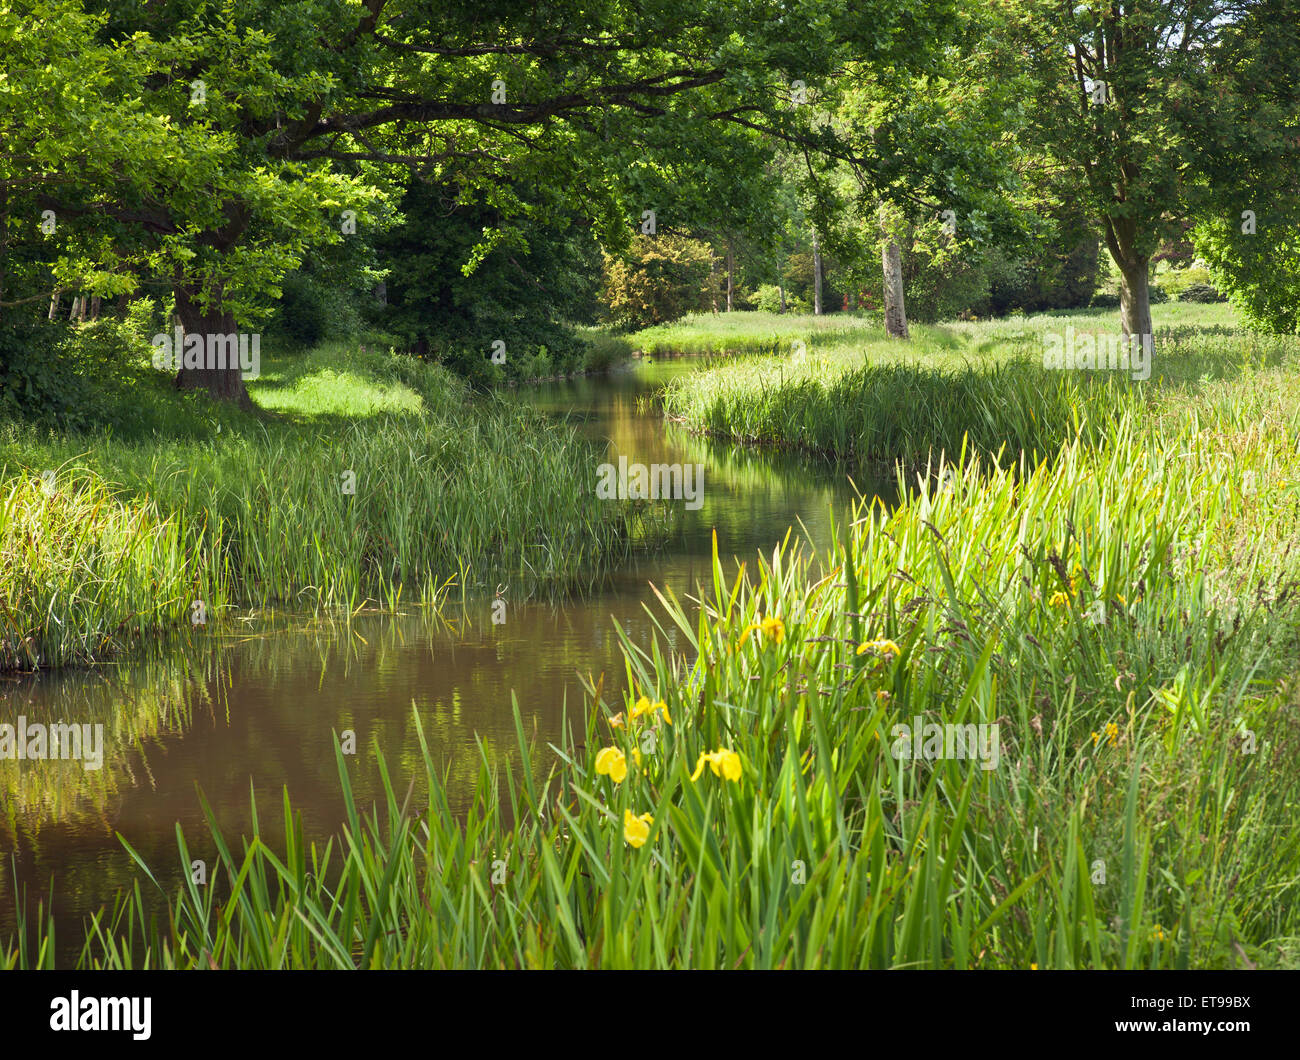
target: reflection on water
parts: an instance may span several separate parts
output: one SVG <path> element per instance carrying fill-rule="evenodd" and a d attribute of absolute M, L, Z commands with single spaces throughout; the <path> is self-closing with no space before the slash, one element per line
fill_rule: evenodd
<path fill-rule="evenodd" d="M 53 892 L 61 965 L 72 962 L 83 917 L 141 876 L 116 838 L 119 832 L 141 854 L 170 894 L 180 882 L 174 827 L 180 822 L 193 857 L 213 861 L 198 791 L 202 791 L 229 840 L 251 830 L 250 791 L 266 816 L 277 811 L 286 786 L 310 837 L 334 834 L 344 816 L 334 753 L 336 734 L 353 730 L 358 752 L 347 763 L 360 803 L 382 798 L 375 751 L 382 750 L 398 789 L 424 777 L 412 711 L 417 709 L 432 753 L 444 768 L 452 807 L 469 806 L 481 752 L 504 770 L 517 761 L 512 695 L 540 754 L 583 709 L 582 675 L 605 676 L 605 696 L 617 696 L 624 680 L 615 621 L 635 644 L 649 646 L 659 609 L 649 583 L 685 599 L 710 580 L 713 532 L 726 570 L 773 549 L 790 528 L 820 551 L 855 494 L 846 473 L 777 455 L 748 452 L 694 438 L 637 405 L 669 376 L 695 367 L 681 359 L 611 376 L 535 388 L 516 395 L 607 443 L 610 462 L 704 464 L 703 505 L 689 512 L 681 501 L 655 502 L 653 515 L 672 530 L 665 544 L 635 554 L 582 599 L 520 600 L 504 585 L 504 623 L 493 623 L 492 598 L 474 598 L 445 618 L 420 607 L 395 615 L 361 614 L 348 621 L 254 614 L 168 650 L 93 671 L 64 672 L 0 681 L 0 724 L 30 721 L 104 724 L 103 769 L 87 771 L 79 761 L 0 761 L 0 940 L 12 935 L 15 887 L 25 889 L 31 906 Z M 884 483 L 857 479 L 858 489 L 888 497 L 893 491 Z M 666 646 L 683 651 L 666 625 Z"/>

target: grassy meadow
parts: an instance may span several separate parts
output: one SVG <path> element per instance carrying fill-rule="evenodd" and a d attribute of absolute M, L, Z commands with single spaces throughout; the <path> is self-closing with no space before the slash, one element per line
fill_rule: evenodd
<path fill-rule="evenodd" d="M 810 317 L 789 319 L 781 334 L 772 331 L 760 353 L 745 353 L 745 345 L 725 348 L 739 354 L 713 361 L 706 370 L 677 379 L 662 397 L 666 414 L 690 430 L 748 444 L 767 445 L 850 461 L 920 464 L 943 451 L 952 457 L 966 444 L 987 455 L 1024 452 L 1041 459 L 1078 435 L 1094 445 L 1123 408 L 1147 402 L 1161 388 L 1196 386 L 1203 380 L 1283 363 L 1298 350 L 1295 338 L 1259 335 L 1236 329 L 1230 309 L 1223 305 L 1155 305 L 1156 343 L 1148 381 L 1136 383 L 1126 371 L 1060 371 L 1042 366 L 1045 333 L 1116 333 L 1115 310 L 1092 310 L 914 327 L 908 343 L 888 339 L 880 325 L 868 319 L 807 327 Z M 755 313 L 719 329 L 719 339 L 768 333 L 772 315 Z M 682 328 L 693 335 L 703 323 Z"/>
<path fill-rule="evenodd" d="M 698 601 L 660 597 L 660 637 L 648 648 L 622 640 L 631 694 L 609 701 L 599 680 L 589 683 L 582 738 L 554 748 L 556 766 L 535 774 L 534 739 L 518 720 L 521 770 L 502 774 L 482 758 L 476 801 L 466 817 L 453 814 L 426 746 L 429 804 L 412 804 L 395 776 L 382 806 L 357 806 L 341 756 L 338 773 L 350 807 L 342 835 L 323 845 L 306 842 L 292 804 L 258 808 L 252 835 L 212 838 L 222 862 L 215 885 L 166 895 L 167 915 L 150 915 L 141 882 L 90 924 L 80 963 L 88 967 L 1121 968 L 1300 967 L 1300 778 L 1295 666 L 1300 640 L 1300 399 L 1294 341 L 1238 333 L 1223 309 L 1156 306 L 1166 313 L 1152 381 L 1080 380 L 1058 371 L 1054 390 L 1028 357 L 1045 327 L 1103 322 L 1091 315 L 918 328 L 911 347 L 834 330 L 802 332 L 810 363 L 792 370 L 767 353 L 711 368 L 673 384 L 665 407 L 700 430 L 820 451 L 922 461 L 903 470 L 898 507 L 862 502 L 819 564 L 789 538 L 766 559 L 738 568 L 716 555 Z M 932 753 L 930 725 L 958 726 L 968 754 Z M 0 963 L 31 965 L 50 958 L 24 939 Z M 663 650 L 670 630 L 691 646 L 688 659 Z"/>

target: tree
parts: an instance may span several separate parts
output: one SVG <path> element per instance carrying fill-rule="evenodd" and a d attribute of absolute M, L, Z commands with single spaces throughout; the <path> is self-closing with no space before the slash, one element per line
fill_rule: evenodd
<path fill-rule="evenodd" d="M 1271 82 L 1278 68 L 1295 69 L 1300 57 L 1293 42 L 1280 52 L 1268 39 L 1277 18 L 1296 18 L 1296 0 L 1100 0 L 1074 5 L 1052 0 L 1014 0 L 1008 26 L 1029 74 L 1031 134 L 1043 149 L 1074 168 L 1080 192 L 1099 221 L 1107 248 L 1121 275 L 1121 328 L 1126 337 L 1152 335 L 1148 281 L 1150 257 L 1185 218 L 1196 216 L 1220 197 L 1229 165 L 1260 173 L 1276 153 L 1277 109 L 1290 110 L 1295 100 L 1294 78 L 1275 105 L 1257 111 L 1256 100 L 1279 89 Z M 1271 52 L 1271 63 L 1253 61 L 1263 51 Z"/>
<path fill-rule="evenodd" d="M 93 249 L 96 259 L 170 284 L 186 332 L 230 332 L 270 314 L 281 278 L 314 247 L 344 239 L 347 224 L 364 225 L 382 198 L 383 170 L 406 166 L 443 185 L 456 185 L 506 219 L 528 213 L 516 187 L 564 187 L 573 208 L 591 217 L 602 237 L 616 243 L 627 219 L 626 164 L 654 136 L 699 147 L 717 127 L 736 126 L 819 152 L 844 151 L 838 136 L 812 126 L 788 103 L 791 80 L 830 80 L 850 49 L 863 63 L 883 63 L 926 49 L 947 6 L 914 0 L 891 0 L 867 10 L 848 0 L 831 0 L 811 8 L 778 0 L 672 0 L 639 6 L 612 0 L 503 1 L 488 8 L 463 0 L 305 0 L 288 6 L 274 0 L 148 4 L 109 0 L 96 40 L 122 61 L 136 53 L 153 64 L 131 85 L 118 85 L 107 101 L 125 112 L 135 102 L 167 132 L 168 149 L 143 154 L 80 197 L 56 185 L 45 194 L 54 207 L 112 232 Z M 247 400 L 239 372 L 186 364 L 177 381 L 227 400 Z M 504 237 L 505 228 L 485 233 L 466 266 L 471 269 Z M 39 108 L 28 116 L 29 130 L 40 125 Z"/>

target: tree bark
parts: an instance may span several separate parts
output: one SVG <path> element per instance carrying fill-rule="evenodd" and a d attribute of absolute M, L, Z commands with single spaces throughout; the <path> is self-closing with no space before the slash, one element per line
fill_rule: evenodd
<path fill-rule="evenodd" d="M 202 367 L 186 368 L 184 364 L 184 346 L 178 353 L 181 365 L 176 378 L 176 388 L 188 390 L 206 390 L 213 398 L 234 402 L 247 409 L 252 407 L 242 376 L 237 357 L 233 368 L 229 366 L 229 359 L 225 368 L 209 367 L 205 359 Z M 175 291 L 176 309 L 184 335 L 199 334 L 206 336 L 210 334 L 232 335 L 238 332 L 232 312 L 222 308 L 221 291 L 217 291 L 210 307 L 205 310 L 200 304 L 197 290 L 177 284 Z"/>
<path fill-rule="evenodd" d="M 1136 226 L 1132 220 L 1106 218 L 1104 232 L 1110 255 L 1121 273 L 1120 292 L 1120 317 L 1122 336 L 1126 341 L 1136 336 L 1139 342 L 1154 342 L 1150 307 L 1149 278 L 1150 254 L 1139 250 Z M 1153 336 L 1149 341 L 1145 336 Z"/>
<path fill-rule="evenodd" d="M 814 315 L 823 315 L 822 292 L 822 261 L 816 229 L 812 230 L 813 263 L 814 271 Z"/>
<path fill-rule="evenodd" d="M 888 337 L 910 340 L 905 310 L 903 275 L 900 247 L 889 230 L 885 211 L 882 207 L 880 215 L 881 230 L 884 237 L 882 248 L 882 262 L 885 328 Z"/>
<path fill-rule="evenodd" d="M 1154 335 L 1151 316 L 1148 272 L 1149 258 L 1138 257 L 1130 264 L 1120 264 L 1121 276 L 1121 331 L 1125 339 L 1135 336 L 1144 341 L 1143 336 Z"/>
<path fill-rule="evenodd" d="M 51 321 L 55 320 L 58 311 L 62 290 L 60 287 L 55 287 L 52 293 L 48 318 Z"/>
<path fill-rule="evenodd" d="M 726 310 L 732 313 L 734 306 L 733 296 L 734 292 L 734 272 L 735 268 L 734 247 L 732 236 L 728 235 L 727 242 L 727 276 L 726 299 Z"/>
<path fill-rule="evenodd" d="M 780 304 L 780 313 L 784 314 L 787 310 L 786 296 L 783 282 L 778 284 Z"/>

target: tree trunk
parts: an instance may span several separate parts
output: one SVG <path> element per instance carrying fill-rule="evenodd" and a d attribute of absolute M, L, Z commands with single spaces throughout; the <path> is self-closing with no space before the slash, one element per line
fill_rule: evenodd
<path fill-rule="evenodd" d="M 1150 302 L 1148 272 L 1149 258 L 1137 257 L 1126 263 L 1118 263 L 1121 273 L 1120 295 L 1121 299 L 1121 327 L 1123 337 L 1127 340 L 1132 336 L 1137 336 L 1140 341 L 1147 341 L 1142 337 L 1153 335 Z"/>
<path fill-rule="evenodd" d="M 234 402 L 244 408 L 251 408 L 252 404 L 246 390 L 237 356 L 232 369 L 227 358 L 226 368 L 209 367 L 206 359 L 200 367 L 188 368 L 184 366 L 184 347 L 178 353 L 181 365 L 176 378 L 177 389 L 205 390 L 216 399 Z M 178 285 L 175 289 L 176 309 L 184 335 L 199 334 L 205 336 L 205 352 L 207 348 L 206 335 L 237 335 L 237 326 L 232 313 L 222 307 L 219 289 L 210 308 L 206 310 L 198 303 L 198 291 Z"/>
<path fill-rule="evenodd" d="M 884 305 L 884 320 L 887 336 L 906 340 L 910 339 L 905 310 L 903 275 L 900 250 L 898 244 L 889 230 L 885 211 L 882 206 L 880 216 L 881 228 L 884 238 L 882 246 L 882 262 Z"/>
<path fill-rule="evenodd" d="M 1108 249 L 1121 274 L 1120 293 L 1121 304 L 1120 311 L 1122 336 L 1127 341 L 1134 337 L 1141 343 L 1154 343 L 1151 317 L 1148 274 L 1150 255 L 1139 250 L 1139 240 L 1135 222 L 1129 218 L 1105 218 L 1103 228 Z"/>
<path fill-rule="evenodd" d="M 732 313 L 734 306 L 733 296 L 734 292 L 734 275 L 735 265 L 733 240 L 729 234 L 727 241 L 727 276 L 726 299 L 726 310 Z"/>
<path fill-rule="evenodd" d="M 778 284 L 779 297 L 780 301 L 780 313 L 784 314 L 787 310 L 786 296 L 783 282 Z"/>
<path fill-rule="evenodd" d="M 100 315 L 102 304 L 101 295 L 93 295 L 91 301 L 91 317 L 92 321 L 98 321 Z"/>
<path fill-rule="evenodd" d="M 814 228 L 812 232 L 813 265 L 814 271 L 814 315 L 823 315 L 822 292 L 822 261 L 816 229 Z"/>
<path fill-rule="evenodd" d="M 55 287 L 52 293 L 48 318 L 51 321 L 55 320 L 58 311 L 61 295 L 61 287 Z"/>

